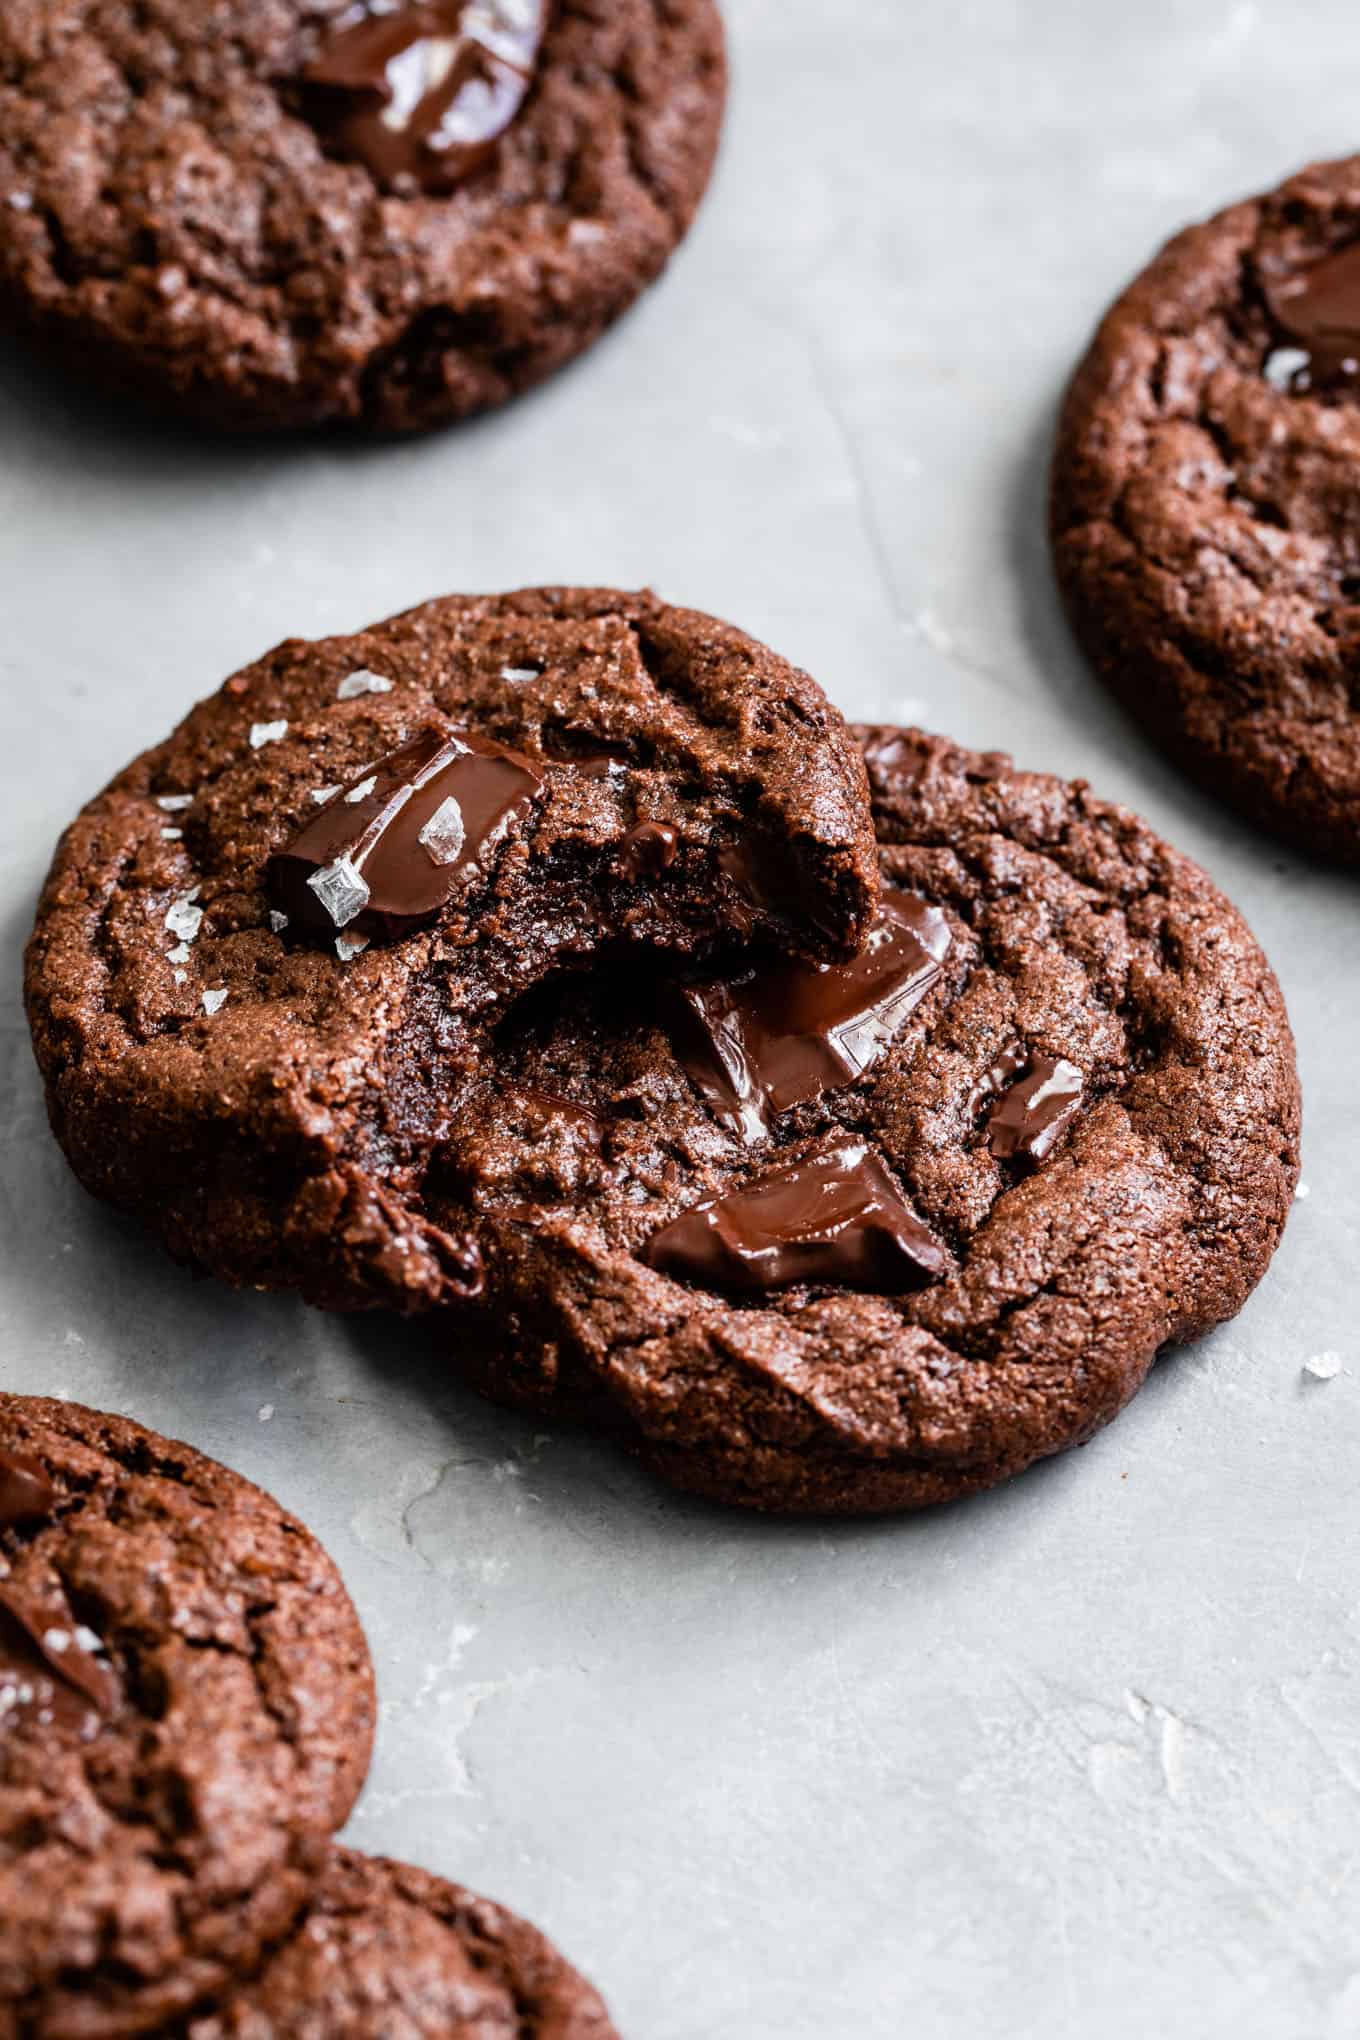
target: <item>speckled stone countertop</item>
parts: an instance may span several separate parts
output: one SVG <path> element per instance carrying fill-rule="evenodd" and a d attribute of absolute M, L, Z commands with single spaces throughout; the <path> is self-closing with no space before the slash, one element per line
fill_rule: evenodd
<path fill-rule="evenodd" d="M 352 1838 L 454 1874 L 531 1916 L 601 1983 L 629 2040 L 1145 2040 L 1347 2040 L 1360 2030 L 1360 1613 L 1356 1577 L 1360 1426 L 1357 887 L 1255 839 L 1177 778 L 1087 677 L 1058 616 L 1043 539 L 1044 466 L 1059 389 L 1103 304 L 1173 227 L 1312 158 L 1359 147 L 1360 16 L 1337 0 L 1149 0 L 1138 8 L 985 0 L 926 10 L 886 0 L 727 0 L 737 69 L 727 145 L 709 208 L 666 281 L 585 362 L 507 414 L 410 446 L 215 446 L 122 419 L 0 349 L 0 670 L 4 731 L 2 1382 L 127 1410 L 263 1480 L 328 1541 L 369 1625 L 384 1701 L 378 1756 Z M 1283 979 L 1299 1041 L 1306 1105 L 1304 1186 L 1275 1269 L 1239 1321 L 1165 1364 L 1115 1429 L 994 1496 L 923 1519 L 828 1527 L 753 1523 L 676 1499 L 591 1442 L 543 1434 L 457 1390 L 419 1334 L 194 1283 L 76 1189 L 47 1133 L 18 1000 L 19 952 L 54 836 L 81 800 L 228 671 L 285 634 L 350 629 L 432 593 L 554 580 L 642 583 L 730 617 L 813 670 L 848 713 L 920 721 L 1127 799 L 1208 867 L 1247 914 Z"/>

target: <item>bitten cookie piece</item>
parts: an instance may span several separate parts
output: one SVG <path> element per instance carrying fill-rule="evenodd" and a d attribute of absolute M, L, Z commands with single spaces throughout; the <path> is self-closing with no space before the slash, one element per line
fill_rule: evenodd
<path fill-rule="evenodd" d="M 102 2040 L 152 2030 L 219 1988 L 289 1927 L 307 1899 L 330 1833 L 345 1820 L 367 1772 L 375 1713 L 372 1674 L 359 1622 L 331 1562 L 305 1528 L 256 1487 L 192 1450 L 127 1420 L 62 1402 L 0 1394 L 0 2034 L 7 2040 Z"/>
<path fill-rule="evenodd" d="M 218 429 L 270 429 L 340 422 L 384 432 L 424 429 L 506 400 L 586 349 L 660 272 L 695 215 L 715 157 L 726 86 L 721 20 L 709 0 L 165 0 L 8 0 L 0 13 L 0 299 L 9 321 L 70 356 L 81 377 L 124 387 Z"/>
<path fill-rule="evenodd" d="M 1355 512 L 1355 478 L 1360 458 L 1360 156 L 1305 170 L 1265 197 L 1237 205 L 1176 237 L 1108 312 L 1067 394 L 1052 475 L 1052 537 L 1057 574 L 1077 636 L 1102 676 L 1175 760 L 1250 818 L 1303 848 L 1348 866 L 1360 863 L 1360 535 Z"/>
<path fill-rule="evenodd" d="M 645 595 L 553 590 L 437 601 L 354 637 L 284 645 L 236 676 L 88 806 L 59 844 L 28 954 L 27 1006 L 55 1133 L 86 1186 L 142 1219 L 180 1257 L 235 1282 L 289 1288 L 330 1307 L 421 1309 L 474 1295 L 482 1279 L 475 1229 L 443 1227 L 429 1200 L 459 1139 L 463 1097 L 496 1076 L 499 1022 L 517 997 L 608 949 L 654 975 L 658 953 L 695 958 L 738 936 L 828 957 L 852 953 L 869 925 L 878 884 L 867 784 L 857 745 L 813 681 L 737 630 Z"/>
<path fill-rule="evenodd" d="M 495 1083 L 466 1098 L 455 1170 L 431 1207 L 445 1226 L 476 1224 L 487 1264 L 479 1343 L 460 1321 L 452 1361 L 494 1395 L 612 1432 L 669 1480 L 717 1499 L 772 1510 L 844 1513 L 916 1507 L 981 1490 L 1091 1435 L 1132 1397 L 1161 1349 L 1233 1315 L 1265 1271 L 1288 1213 L 1298 1165 L 1299 1097 L 1290 1030 L 1276 980 L 1241 918 L 1196 866 L 1090 791 L 912 731 L 864 731 L 885 887 L 868 945 L 851 964 L 800 965 L 744 947 L 719 975 L 691 973 L 665 989 L 601 971 L 568 1001 L 528 1003 L 502 1027 Z"/>
<path fill-rule="evenodd" d="M 618 2040 L 600 1996 L 535 1929 L 498 1905 L 421 1870 L 336 1849 L 320 1878 L 310 1910 L 291 1936 L 276 1950 L 255 1979 L 243 1985 L 219 2008 L 189 2020 L 180 2030 L 181 2040 L 610 2040 Z"/>

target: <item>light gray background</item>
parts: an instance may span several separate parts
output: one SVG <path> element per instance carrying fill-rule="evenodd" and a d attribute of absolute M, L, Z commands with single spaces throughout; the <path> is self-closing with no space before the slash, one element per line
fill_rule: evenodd
<path fill-rule="evenodd" d="M 1256 840 L 1179 781 L 1088 681 L 1057 616 L 1042 538 L 1043 469 L 1058 389 L 1103 302 L 1177 223 L 1360 139 L 1360 15 L 1342 0 L 1010 0 L 728 0 L 736 78 L 726 150 L 707 211 L 668 279 L 586 362 L 507 414 L 409 447 L 213 447 L 93 408 L 0 350 L 0 672 L 3 676 L 3 1382 L 119 1408 L 191 1439 L 266 1483 L 316 1527 L 341 1563 L 369 1628 L 383 1696 L 378 1758 L 352 1837 L 458 1875 L 535 1917 L 603 1983 L 629 2040 L 875 2040 L 922 2036 L 1344 2040 L 1360 2031 L 1356 1498 L 1360 1488 L 1360 1347 L 1355 1336 L 1357 888 Z M 192 1281 L 76 1189 L 47 1135 L 18 1000 L 19 949 L 54 835 L 76 805 L 225 674 L 285 634 L 350 629 L 427 595 L 556 579 L 643 583 L 735 619 L 813 670 L 846 711 L 925 723 L 1094 781 L 1202 858 L 1246 912 L 1283 977 L 1299 1039 L 1308 1108 L 1303 1197 L 1270 1278 L 1239 1321 L 1164 1366 L 1117 1428 L 993 1497 L 922 1518 L 846 1527 L 764 1525 L 679 1501 L 591 1442 L 546 1436 L 458 1391 L 418 1337 Z M 1323 1383 L 1303 1363 L 1330 1351 L 1345 1364 Z"/>

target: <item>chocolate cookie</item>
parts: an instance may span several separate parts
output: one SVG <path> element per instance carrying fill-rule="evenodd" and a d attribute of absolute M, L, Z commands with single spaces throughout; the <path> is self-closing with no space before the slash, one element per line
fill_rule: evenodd
<path fill-rule="evenodd" d="M 124 386 L 217 428 L 268 429 L 343 421 L 381 432 L 423 429 L 506 400 L 583 351 L 656 277 L 690 224 L 712 169 L 726 88 L 722 30 L 711 0 L 200 0 L 9 0 L 0 13 L 0 302 L 8 319 L 72 358 L 81 375 Z"/>
<path fill-rule="evenodd" d="M 459 1322 L 457 1361 L 492 1394 L 615 1432 L 653 1468 L 686 1489 L 768 1510 L 850 1512 L 916 1507 L 987 1487 L 1092 1434 L 1135 1393 L 1160 1350 L 1235 1313 L 1264 1271 L 1283 1228 L 1298 1167 L 1299 1099 L 1290 1031 L 1277 984 L 1245 925 L 1202 872 L 1130 814 L 1070 785 L 911 731 L 865 731 L 885 890 L 867 949 L 850 965 L 812 966 L 742 946 L 725 969 L 666 984 L 600 970 L 567 1001 L 543 993 L 523 1003 L 501 1028 L 495 1082 L 465 1099 L 457 1166 L 439 1222 L 475 1227 L 486 1263 L 479 1342 Z"/>
<path fill-rule="evenodd" d="M 870 922 L 878 881 L 864 767 L 854 740 L 811 680 L 738 631 L 644 595 L 546 590 L 499 598 L 440 600 L 355 637 L 285 644 L 232 679 L 87 807 L 59 844 L 28 954 L 27 1004 L 56 1136 L 87 1187 L 143 1219 L 179 1257 L 238 1283 L 294 1288 L 325 1306 L 421 1309 L 474 1295 L 482 1280 L 475 1229 L 442 1225 L 443 1189 L 466 1098 L 498 1083 L 500 1019 L 526 990 L 609 951 L 654 974 L 656 952 L 695 959 L 737 935 L 827 957 L 852 953 Z"/>
<path fill-rule="evenodd" d="M 359 1623 L 330 1560 L 302 1526 L 259 1489 L 195 1452 L 124 1419 L 54 1401 L 0 1394 L 0 2034 L 7 2040 L 96 2040 L 151 2030 L 217 1988 L 288 1928 L 306 1899 L 328 1835 L 345 1820 L 367 1770 L 374 1718 L 372 1675 Z"/>
<path fill-rule="evenodd" d="M 1269 196 L 1237 205 L 1176 237 L 1108 312 L 1066 398 L 1053 473 L 1052 530 L 1057 573 L 1075 630 L 1098 670 L 1171 755 L 1251 818 L 1304 848 L 1350 866 L 1360 862 L 1360 530 L 1353 483 L 1360 454 L 1360 156 L 1303 171 Z"/>
<path fill-rule="evenodd" d="M 308 1914 L 254 1981 L 243 1986 L 219 2009 L 194 2018 L 182 2030 L 183 2040 L 616 2040 L 615 2031 L 597 1993 L 534 1928 L 495 1904 L 421 1870 L 337 1848 L 322 1875 Z"/>

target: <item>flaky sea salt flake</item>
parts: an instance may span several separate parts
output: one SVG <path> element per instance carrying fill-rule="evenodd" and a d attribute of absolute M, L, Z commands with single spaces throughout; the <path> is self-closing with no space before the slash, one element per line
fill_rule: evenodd
<path fill-rule="evenodd" d="M 225 1003 L 228 997 L 228 989 L 219 987 L 204 990 L 202 994 L 202 1003 L 205 1014 L 210 1016 L 216 1014 Z"/>
<path fill-rule="evenodd" d="M 338 783 L 311 790 L 310 799 L 319 806 L 324 805 L 335 797 L 341 790 Z"/>
<path fill-rule="evenodd" d="M 257 750 L 286 736 L 289 726 L 287 719 L 272 722 L 252 724 L 249 733 L 249 741 L 251 748 Z"/>
<path fill-rule="evenodd" d="M 191 943 L 197 938 L 203 919 L 203 909 L 195 904 L 191 895 L 184 895 L 172 903 L 164 918 L 164 925 L 167 931 L 185 943 Z"/>
<path fill-rule="evenodd" d="M 1313 1378 L 1325 1381 L 1334 1379 L 1342 1371 L 1342 1355 L 1336 1350 L 1326 1350 L 1309 1357 L 1303 1364 L 1303 1371 Z"/>
<path fill-rule="evenodd" d="M 177 827 L 163 826 L 159 832 L 163 841 L 178 841 L 183 839 L 183 830 Z"/>
<path fill-rule="evenodd" d="M 335 943 L 336 953 L 341 962 L 348 962 L 369 946 L 369 938 L 362 935 L 342 935 L 337 936 Z"/>
<path fill-rule="evenodd" d="M 194 795 L 190 793 L 161 795 L 157 797 L 157 805 L 166 813 L 182 812 L 192 805 Z"/>
<path fill-rule="evenodd" d="M 337 687 L 337 700 L 346 701 L 368 694 L 380 694 L 392 691 L 393 681 L 367 669 L 359 669 L 342 678 Z"/>
<path fill-rule="evenodd" d="M 270 928 L 276 933 L 281 933 L 289 926 L 289 918 L 287 914 L 277 909 L 271 909 L 269 913 Z"/>
<path fill-rule="evenodd" d="M 450 796 L 442 801 L 419 832 L 418 840 L 436 866 L 447 867 L 456 863 L 463 850 L 466 832 L 462 812 L 457 800 Z"/>
<path fill-rule="evenodd" d="M 1293 388 L 1296 377 L 1306 372 L 1310 368 L 1311 358 L 1306 351 L 1296 348 L 1282 347 L 1274 350 L 1266 359 L 1262 369 L 1263 377 L 1272 388 L 1282 392 L 1288 392 Z"/>
<path fill-rule="evenodd" d="M 501 668 L 501 677 L 505 680 L 512 683 L 521 683 L 533 680 L 539 677 L 539 669 L 535 667 L 507 666 Z"/>
<path fill-rule="evenodd" d="M 376 775 L 371 775 L 345 793 L 344 798 L 347 804 L 357 804 L 369 796 L 374 790 L 376 786 Z"/>
<path fill-rule="evenodd" d="M 360 873 L 348 858 L 342 855 L 310 876 L 306 882 L 316 895 L 336 928 L 343 928 L 363 911 L 370 898 L 370 889 Z"/>

